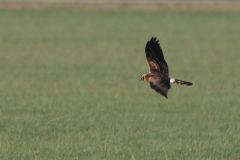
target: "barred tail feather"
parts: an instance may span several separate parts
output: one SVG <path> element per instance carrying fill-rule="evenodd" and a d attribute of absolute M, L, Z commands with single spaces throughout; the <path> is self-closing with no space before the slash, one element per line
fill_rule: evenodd
<path fill-rule="evenodd" d="M 170 78 L 170 83 L 175 83 L 181 85 L 192 86 L 193 84 L 193 83 L 180 80 L 172 78 Z"/>

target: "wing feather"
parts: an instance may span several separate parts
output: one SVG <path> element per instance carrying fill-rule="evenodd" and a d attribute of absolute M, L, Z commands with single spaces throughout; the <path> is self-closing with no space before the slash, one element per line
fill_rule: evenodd
<path fill-rule="evenodd" d="M 155 91 L 159 93 L 168 99 L 168 95 L 167 97 L 168 91 L 171 87 L 169 83 L 161 81 L 150 81 L 152 82 L 148 82 L 150 83 L 150 87 L 155 90 Z"/>
<path fill-rule="evenodd" d="M 158 39 L 157 41 L 155 36 L 155 38 L 152 37 L 150 41 L 147 42 L 145 49 L 147 62 L 149 67 L 149 71 L 152 72 L 158 72 L 167 76 L 168 76 L 169 72 L 168 70 L 168 66 L 164 58 L 162 49 L 161 49 Z"/>

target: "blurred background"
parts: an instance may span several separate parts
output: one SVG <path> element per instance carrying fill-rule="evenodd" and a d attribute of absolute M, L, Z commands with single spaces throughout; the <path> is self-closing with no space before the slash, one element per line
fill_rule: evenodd
<path fill-rule="evenodd" d="M 146 3 L 154 3 L 171 2 L 191 2 L 189 3 L 195 2 L 200 3 L 205 2 L 203 3 L 216 2 L 237 2 L 240 0 L 2 0 L 0 1 L 7 2 L 11 2 L 9 1 L 16 2 L 102 2 L 106 3 L 105 2 L 109 3 L 113 2 L 113 3 L 115 2 L 120 3 L 118 2 L 130 3 L 134 2 L 139 3 L 143 2 Z"/>
<path fill-rule="evenodd" d="M 122 1 L 118 0 L 106 1 L 32 0 L 0 0 L 0 139 L 0 159 L 137 159 L 180 159 L 186 160 L 209 159 L 239 159 L 240 141 L 240 98 L 240 76 L 239 72 L 240 60 L 240 20 L 240 2 L 231 0 L 219 1 L 176 1 Z M 162 48 L 169 67 L 170 77 L 192 82 L 194 87 L 173 85 L 168 94 L 169 100 L 165 98 L 151 89 L 148 83 L 139 81 L 141 75 L 148 72 L 145 56 L 145 45 L 152 37 L 157 37 Z"/>

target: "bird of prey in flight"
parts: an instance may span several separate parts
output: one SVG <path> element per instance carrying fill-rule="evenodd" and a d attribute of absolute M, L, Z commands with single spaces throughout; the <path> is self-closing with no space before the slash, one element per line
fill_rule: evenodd
<path fill-rule="evenodd" d="M 172 78 L 169 78 L 169 73 L 168 66 L 164 58 L 162 49 L 161 48 L 158 42 L 159 42 L 156 38 L 152 37 L 150 41 L 147 42 L 145 50 L 146 54 L 146 58 L 149 69 L 149 73 L 147 74 L 143 74 L 141 77 L 140 81 L 145 81 L 150 83 L 150 87 L 165 97 L 168 98 L 167 93 L 168 95 L 168 90 L 171 88 L 170 83 L 175 83 L 181 85 L 185 85 L 190 86 L 194 85 L 190 82 L 188 82 Z"/>

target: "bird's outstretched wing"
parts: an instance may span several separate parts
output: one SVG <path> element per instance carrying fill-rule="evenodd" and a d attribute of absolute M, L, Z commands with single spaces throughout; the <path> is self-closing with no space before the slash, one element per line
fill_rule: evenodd
<path fill-rule="evenodd" d="M 169 83 L 167 82 L 165 82 L 157 80 L 155 81 L 148 82 L 150 83 L 150 87 L 155 90 L 155 91 L 159 93 L 168 99 L 168 95 L 167 97 L 168 91 L 171 87 Z"/>
<path fill-rule="evenodd" d="M 162 49 L 161 48 L 158 42 L 160 41 L 156 40 L 156 36 L 155 38 L 152 37 L 150 41 L 147 42 L 146 47 L 145 49 L 147 62 L 149 67 L 149 71 L 152 72 L 160 72 L 158 73 L 163 74 L 167 76 L 168 76 L 169 72 L 168 70 L 168 66 L 164 58 Z"/>

